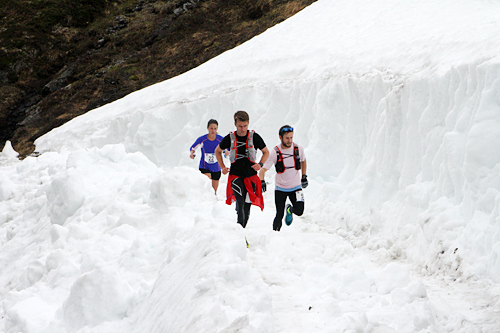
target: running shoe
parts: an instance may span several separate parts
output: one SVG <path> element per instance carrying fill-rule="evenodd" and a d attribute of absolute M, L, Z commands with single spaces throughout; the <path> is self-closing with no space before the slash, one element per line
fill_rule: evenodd
<path fill-rule="evenodd" d="M 291 225 L 291 224 L 293 220 L 292 209 L 292 205 L 290 204 L 289 203 L 286 207 L 286 213 L 285 222 L 287 226 Z"/>

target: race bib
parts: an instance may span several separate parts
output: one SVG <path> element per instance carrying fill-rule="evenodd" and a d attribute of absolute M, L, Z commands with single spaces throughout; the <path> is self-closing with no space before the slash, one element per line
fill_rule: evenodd
<path fill-rule="evenodd" d="M 217 163 L 217 160 L 214 153 L 205 153 L 205 162 L 209 164 L 213 164 Z"/>
<path fill-rule="evenodd" d="M 304 195 L 302 190 L 299 190 L 295 192 L 296 197 L 296 201 L 299 202 L 304 202 L 305 200 Z"/>

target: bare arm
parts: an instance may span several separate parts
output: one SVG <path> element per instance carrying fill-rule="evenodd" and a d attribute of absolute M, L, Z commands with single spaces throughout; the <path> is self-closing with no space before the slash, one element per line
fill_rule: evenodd
<path fill-rule="evenodd" d="M 224 175 L 228 173 L 229 172 L 229 168 L 227 168 L 224 164 L 222 156 L 222 152 L 223 150 L 219 147 L 221 146 L 217 146 L 215 150 L 215 155 L 218 162 L 221 168 L 221 170 Z"/>
<path fill-rule="evenodd" d="M 268 170 L 269 169 L 261 168 L 259 172 L 259 178 L 262 180 L 266 179 L 265 178 L 265 174 Z"/>
<path fill-rule="evenodd" d="M 259 163 L 260 163 L 264 164 L 267 160 L 269 156 L 269 152 L 267 148 L 268 147 L 263 147 L 265 148 L 261 149 L 262 153 L 263 154 L 261 159 L 260 162 L 253 165 L 252 164 L 252 168 L 256 171 L 258 171 L 262 168 L 261 167 Z"/>
<path fill-rule="evenodd" d="M 305 159 L 302 163 L 301 161 L 301 165 L 302 175 L 306 175 L 307 173 L 307 163 Z"/>
<path fill-rule="evenodd" d="M 268 159 L 270 154 L 268 149 L 266 148 L 268 147 L 264 147 L 261 151 L 262 151 L 263 155 L 261 159 L 260 163 L 264 164 L 267 160 Z"/>

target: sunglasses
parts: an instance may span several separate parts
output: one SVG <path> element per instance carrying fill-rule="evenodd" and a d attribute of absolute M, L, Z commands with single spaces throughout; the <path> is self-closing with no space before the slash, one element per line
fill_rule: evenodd
<path fill-rule="evenodd" d="M 285 127 L 280 130 L 280 135 L 282 135 L 284 133 L 289 132 L 293 132 L 293 127 Z"/>

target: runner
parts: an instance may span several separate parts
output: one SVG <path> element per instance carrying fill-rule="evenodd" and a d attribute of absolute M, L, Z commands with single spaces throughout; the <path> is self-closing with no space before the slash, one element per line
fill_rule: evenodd
<path fill-rule="evenodd" d="M 264 205 L 260 180 L 257 173 L 268 158 L 269 152 L 261 136 L 252 130 L 248 130 L 249 120 L 249 116 L 247 112 L 243 111 L 239 111 L 234 114 L 234 119 L 236 128 L 236 132 L 232 132 L 225 136 L 215 151 L 216 159 L 222 166 L 222 173 L 225 174 L 229 173 L 226 203 L 229 205 L 236 200 L 237 222 L 245 228 L 249 218 L 251 205 L 256 205 L 263 209 Z M 222 151 L 226 149 L 230 149 L 229 154 L 231 164 L 230 168 L 225 167 L 222 162 Z M 257 162 L 257 149 L 261 149 L 262 155 L 260 162 Z"/>
<path fill-rule="evenodd" d="M 266 191 L 265 174 L 274 164 L 277 173 L 275 179 L 275 197 L 276 215 L 273 224 L 273 230 L 280 231 L 284 214 L 286 200 L 288 197 L 291 203 L 286 206 L 286 213 L 285 224 L 290 225 L 293 219 L 293 214 L 300 216 L 303 214 L 305 201 L 302 190 L 308 186 L 306 171 L 307 167 L 306 159 L 303 147 L 293 142 L 293 128 L 288 125 L 280 127 L 279 134 L 281 144 L 275 147 L 271 153 L 269 158 L 261 169 L 259 174 L 262 184 L 262 188 L 264 192 Z"/>
<path fill-rule="evenodd" d="M 210 119 L 207 126 L 208 134 L 200 136 L 190 148 L 190 158 L 194 159 L 196 155 L 195 152 L 199 146 L 201 149 L 201 156 L 199 166 L 199 170 L 210 179 L 212 180 L 212 186 L 216 195 L 219 184 L 219 180 L 221 176 L 221 169 L 219 163 L 218 163 L 214 153 L 216 148 L 222 140 L 222 136 L 217 134 L 218 126 L 218 122 L 214 119 Z M 228 155 L 229 151 L 225 151 L 226 155 Z"/>

